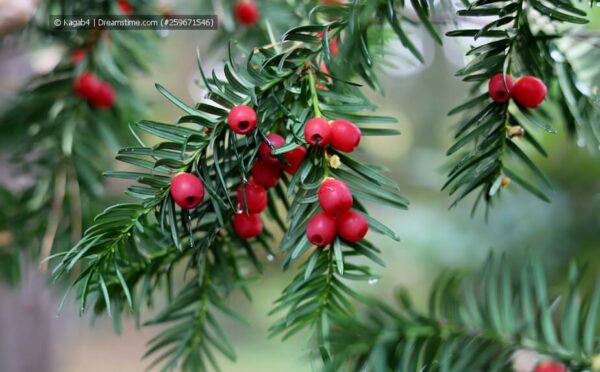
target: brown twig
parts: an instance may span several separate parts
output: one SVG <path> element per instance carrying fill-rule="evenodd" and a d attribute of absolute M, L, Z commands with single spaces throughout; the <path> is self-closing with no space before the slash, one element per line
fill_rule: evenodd
<path fill-rule="evenodd" d="M 80 192 L 80 188 L 78 179 L 74 168 L 72 164 L 69 167 L 69 194 L 71 213 L 70 219 L 71 223 L 71 243 L 75 244 L 81 237 L 82 231 L 82 213 Z"/>
<path fill-rule="evenodd" d="M 58 167 L 54 183 L 54 192 L 50 215 L 48 219 L 48 224 L 42 241 L 41 258 L 45 258 L 50 255 L 59 225 L 63 207 L 67 178 L 65 161 L 62 161 Z M 47 262 L 42 262 L 40 266 L 41 271 L 45 272 L 47 269 Z"/>

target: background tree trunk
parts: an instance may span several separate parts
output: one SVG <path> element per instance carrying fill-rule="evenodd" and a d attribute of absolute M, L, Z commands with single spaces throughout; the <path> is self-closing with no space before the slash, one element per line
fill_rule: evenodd
<path fill-rule="evenodd" d="M 25 274 L 23 280 L 17 288 L 0 287 L 0 369 L 4 372 L 50 372 L 55 371 L 53 332 L 52 327 L 52 318 L 55 313 L 56 304 L 52 299 L 50 291 L 46 286 L 42 274 L 34 268 L 24 269 Z"/>
<path fill-rule="evenodd" d="M 23 281 L 13 288 L 6 286 L 0 282 L 0 372 L 50 372 L 55 371 L 53 332 L 53 318 L 56 313 L 56 301 L 53 301 L 50 290 L 46 285 L 43 275 L 38 271 L 37 263 L 26 263 L 23 268 Z M 0 82 L 0 98 L 5 99 L 13 96 L 18 87 L 23 84 L 32 72 L 27 55 L 18 44 L 11 40 L 5 40 L 0 41 L 3 45 L 0 55 L 0 76 L 7 77 Z M 25 180 L 21 175 L 15 174 L 13 169 L 8 168 L 6 158 L 10 154 L 0 153 L 0 183 L 5 187 L 12 189 L 19 188 Z"/>

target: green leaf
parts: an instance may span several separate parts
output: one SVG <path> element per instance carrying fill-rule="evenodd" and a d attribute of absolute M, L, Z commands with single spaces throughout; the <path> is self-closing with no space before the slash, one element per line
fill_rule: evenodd
<path fill-rule="evenodd" d="M 432 37 L 435 39 L 438 44 L 442 45 L 443 43 L 441 38 L 437 31 L 430 20 L 429 15 L 426 11 L 421 5 L 421 3 L 417 0 L 411 0 L 411 3 L 419 18 Z M 423 3 L 426 4 L 426 2 Z"/>
<path fill-rule="evenodd" d="M 155 86 L 158 91 L 173 103 L 184 111 L 191 115 L 197 116 L 201 116 L 201 113 L 200 113 L 184 103 L 167 90 L 161 85 L 157 83 Z"/>
<path fill-rule="evenodd" d="M 600 281 L 596 281 L 594 290 L 593 290 L 588 298 L 587 297 L 588 303 L 587 315 L 585 321 L 585 327 L 583 327 L 583 339 L 582 337 L 583 348 L 588 355 L 591 355 L 594 351 L 594 340 L 597 339 L 597 332 L 599 320 L 598 318 L 600 313 Z"/>
<path fill-rule="evenodd" d="M 346 155 L 338 151 L 335 151 L 335 154 L 339 156 L 343 164 L 344 164 L 359 174 L 367 179 L 372 181 L 382 186 L 386 186 L 397 190 L 398 186 L 395 182 L 384 176 L 370 167 L 366 165 L 362 164 L 358 162 Z"/>
<path fill-rule="evenodd" d="M 371 216 L 367 214 L 363 214 L 368 221 L 371 228 L 393 239 L 393 240 L 400 241 L 400 238 L 397 233 L 396 233 L 392 230 Z"/>
<path fill-rule="evenodd" d="M 482 93 L 484 94 L 479 95 L 456 107 L 449 111 L 447 115 L 451 116 L 464 111 L 472 108 L 488 100 L 489 98 L 489 94 L 487 93 Z"/>
<path fill-rule="evenodd" d="M 542 14 L 547 16 L 555 20 L 572 23 L 579 24 L 586 24 L 589 22 L 587 19 L 567 14 L 546 6 L 539 1 L 535 0 L 530 0 L 531 5 L 538 11 Z"/>
<path fill-rule="evenodd" d="M 341 243 L 339 238 L 336 238 L 332 244 L 334 252 L 335 262 L 336 260 L 337 269 L 339 274 L 342 275 L 344 274 L 344 257 L 342 251 Z"/>
<path fill-rule="evenodd" d="M 401 134 L 399 130 L 386 128 L 378 128 L 360 127 L 362 137 L 363 136 L 390 136 L 399 135 Z"/>
<path fill-rule="evenodd" d="M 503 172 L 511 179 L 531 193 L 549 204 L 551 201 L 544 193 L 530 183 L 525 180 L 512 171 L 505 167 Z"/>
<path fill-rule="evenodd" d="M 508 37 L 507 32 L 502 30 L 491 30 L 481 33 L 479 29 L 465 29 L 463 30 L 458 30 L 447 32 L 445 36 L 454 37 L 476 37 L 474 36 L 483 37 L 488 37 L 492 38 L 497 37 L 503 37 L 501 38 Z"/>
<path fill-rule="evenodd" d="M 99 274 L 99 277 L 98 277 L 104 301 L 108 316 L 112 318 L 110 296 L 109 296 L 107 287 L 103 276 Z"/>
<path fill-rule="evenodd" d="M 400 40 L 402 44 L 422 63 L 424 63 L 424 59 L 422 55 L 404 31 L 401 26 L 395 9 L 394 0 L 387 0 L 387 9 L 386 16 L 389 23 L 393 30 L 396 34 Z"/>
<path fill-rule="evenodd" d="M 552 188 L 552 185 L 545 175 L 533 162 L 512 140 L 506 140 L 507 147 L 510 151 L 518 156 L 528 168 L 532 170 L 532 172 L 538 176 L 549 188 Z"/>
<path fill-rule="evenodd" d="M 128 304 L 131 310 L 132 309 L 133 311 L 133 303 L 130 292 L 124 277 L 123 276 L 119 268 L 116 259 L 115 262 L 115 271 L 119 280 L 120 284 L 127 299 Z"/>

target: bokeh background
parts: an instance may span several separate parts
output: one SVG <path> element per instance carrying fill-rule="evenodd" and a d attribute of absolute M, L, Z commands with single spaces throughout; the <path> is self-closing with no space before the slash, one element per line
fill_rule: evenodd
<path fill-rule="evenodd" d="M 429 286 L 438 273 L 447 268 L 475 269 L 490 251 L 505 252 L 515 262 L 530 252 L 542 252 L 553 278 L 564 276 L 565 265 L 573 259 L 590 261 L 592 270 L 600 272 L 600 150 L 566 137 L 560 121 L 550 123 L 560 131 L 554 135 L 536 133 L 550 150 L 548 158 L 534 158 L 554 183 L 556 189 L 549 192 L 553 203 L 546 204 L 514 186 L 502 191 L 502 198 L 492 209 L 486 223 L 482 211 L 470 218 L 471 199 L 449 210 L 452 199 L 439 189 L 445 180 L 447 161 L 445 152 L 451 141 L 455 118 L 447 118 L 446 112 L 465 98 L 468 86 L 454 76 L 454 71 L 463 65 L 463 45 L 447 38 L 444 47 L 437 46 L 423 33 L 419 39 L 427 61 L 423 66 L 405 62 L 409 57 L 397 43 L 392 45 L 393 55 L 387 57 L 388 66 L 379 71 L 386 96 L 370 91 L 373 101 L 381 106 L 377 113 L 397 117 L 401 137 L 365 138 L 359 152 L 364 159 L 388 167 L 391 177 L 401 185 L 402 194 L 411 200 L 409 211 L 399 211 L 371 205 L 370 211 L 399 234 L 402 241 L 397 243 L 372 234 L 371 238 L 382 248 L 387 267 L 374 269 L 382 279 L 358 286 L 363 293 L 392 301 L 397 286 L 407 287 L 419 303 L 424 303 Z M 70 372 L 143 371 L 149 363 L 141 361 L 146 341 L 158 331 L 152 328 L 136 329 L 132 318 L 126 321 L 121 335 L 115 335 L 110 318 L 78 317 L 76 303 L 68 302 L 59 316 L 56 312 L 61 293 L 59 288 L 49 288 L 33 263 L 19 287 L 10 288 L 0 284 L 0 371 L 11 372 L 48 370 Z M 306 341 L 302 336 L 283 342 L 279 339 L 269 339 L 267 329 L 275 318 L 265 315 L 295 271 L 281 272 L 280 257 L 263 257 L 268 269 L 260 280 L 252 286 L 254 299 L 251 303 L 238 295 L 231 299 L 232 307 L 248 319 L 251 325 L 246 326 L 223 319 L 238 354 L 238 363 L 221 360 L 222 371 L 311 371 L 311 366 L 301 351 Z M 225 51 L 208 47 L 217 33 L 210 31 L 179 31 L 170 33 L 160 42 L 157 60 L 148 74 L 136 76 L 136 86 L 151 109 L 147 116 L 157 121 L 174 122 L 181 113 L 154 89 L 154 83 L 159 82 L 187 102 L 198 102 L 204 92 L 194 83 L 199 77 L 195 56 L 196 48 L 200 49 L 207 70 L 220 68 Z M 0 43 L 0 103 L 11 97 L 30 75 L 50 70 L 64 53 L 57 47 L 24 42 Z M 6 154 L 0 149 L 0 181 L 18 188 L 18 177 L 6 162 Z M 108 193 L 113 200 L 120 200 L 125 184 L 107 180 Z M 600 28 L 600 18 L 596 11 L 593 28 Z M 10 238 L 0 231 L 0 250 L 4 240 Z M 189 4 L 183 4 L 182 9 L 191 9 Z"/>

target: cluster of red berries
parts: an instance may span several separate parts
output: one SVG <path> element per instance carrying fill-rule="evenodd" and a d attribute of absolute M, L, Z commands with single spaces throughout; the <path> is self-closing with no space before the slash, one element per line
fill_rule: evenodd
<path fill-rule="evenodd" d="M 104 109 L 112 107 L 116 99 L 116 94 L 112 86 L 108 83 L 97 78 L 93 73 L 85 72 L 75 79 L 74 90 L 77 95 L 85 99 L 95 108 L 100 109 Z"/>
<path fill-rule="evenodd" d="M 277 156 L 272 154 L 272 150 L 279 148 L 285 144 L 285 140 L 281 135 L 275 134 L 270 134 L 266 136 L 266 141 L 263 141 L 260 146 L 258 152 L 260 159 L 264 165 L 272 169 L 276 169 L 278 168 L 292 175 L 296 173 L 305 157 L 307 150 L 301 146 L 295 148 L 281 155 L 286 162 L 282 162 Z"/>
<path fill-rule="evenodd" d="M 322 147 L 326 147 L 330 145 L 337 150 L 344 152 L 351 152 L 359 145 L 361 137 L 361 131 L 356 125 L 346 120 L 335 120 L 330 123 L 325 118 L 311 118 L 305 125 L 304 132 L 305 140 L 311 145 Z"/>
<path fill-rule="evenodd" d="M 260 214 L 266 210 L 268 203 L 268 197 L 266 189 L 257 183 L 252 179 L 246 184 L 241 183 L 237 190 L 237 206 L 240 211 L 233 216 L 233 224 L 234 230 L 239 237 L 246 239 L 258 236 L 262 232 L 263 224 Z M 246 209 L 243 208 L 245 204 Z"/>
<path fill-rule="evenodd" d="M 241 0 L 236 3 L 234 9 L 234 13 L 237 20 L 242 25 L 250 27 L 255 25 L 258 21 L 260 14 L 257 4 L 252 0 Z"/>
<path fill-rule="evenodd" d="M 260 145 L 258 153 L 260 158 L 255 165 L 253 169 L 253 175 L 255 168 L 261 169 L 256 171 L 261 179 L 258 184 L 264 183 L 263 187 L 273 187 L 279 178 L 273 175 L 280 175 L 282 170 L 291 174 L 295 174 L 302 162 L 306 153 L 306 149 L 300 146 L 281 155 L 285 161 L 283 163 L 278 156 L 272 154 L 272 150 L 280 147 L 285 144 L 285 140 L 280 134 L 269 134 L 266 138 Z M 230 129 L 235 133 L 242 135 L 249 135 L 256 129 L 257 123 L 257 114 L 251 107 L 244 105 L 239 105 L 234 107 L 229 111 L 227 120 Z"/>
<path fill-rule="evenodd" d="M 274 148 L 280 147 L 285 143 L 285 139 L 281 136 L 277 134 L 271 134 L 267 136 L 270 146 L 266 141 L 261 144 L 258 151 L 259 157 L 255 162 L 251 171 L 251 177 L 247 185 L 242 184 L 238 187 L 237 194 L 237 200 L 239 211 L 233 218 L 233 224 L 236 234 L 242 238 L 247 239 L 258 236 L 262 231 L 263 225 L 260 215 L 267 207 L 268 203 L 267 189 L 271 188 L 277 185 L 284 171 L 290 174 L 295 174 L 304 159 L 306 153 L 306 149 L 300 146 L 282 155 L 285 161 L 284 163 L 276 156 L 271 153 L 271 145 Z"/>
<path fill-rule="evenodd" d="M 488 87 L 488 91 L 490 96 L 495 102 L 502 103 L 506 102 L 512 98 L 521 106 L 528 108 L 535 108 L 539 106 L 545 98 L 547 94 L 547 88 L 543 81 L 533 76 L 526 76 L 519 78 L 515 81 L 512 76 L 500 73 L 495 75 L 489 80 Z"/>
<path fill-rule="evenodd" d="M 272 154 L 272 150 L 285 145 L 285 140 L 281 135 L 273 133 L 266 136 L 265 140 L 260 145 L 258 151 L 259 158 L 255 162 L 252 168 L 250 182 L 246 185 L 240 185 L 237 194 L 237 202 L 241 212 L 235 215 L 233 219 L 234 229 L 238 236 L 247 239 L 257 236 L 262 232 L 263 224 L 259 214 L 266 209 L 268 200 L 266 189 L 276 186 L 284 171 L 290 174 L 295 174 L 303 161 L 307 151 L 304 147 L 300 146 L 281 155 L 283 161 L 277 156 Z M 232 108 L 228 114 L 228 125 L 233 132 L 242 135 L 250 135 L 257 127 L 257 114 L 251 107 L 244 105 L 239 105 Z M 247 198 L 244 204 L 243 195 Z M 248 209 L 244 210 L 243 205 Z"/>
<path fill-rule="evenodd" d="M 543 361 L 536 365 L 536 366 L 533 372 L 566 372 L 568 371 L 567 367 L 563 364 L 555 361 Z"/>
<path fill-rule="evenodd" d="M 242 184 L 238 187 L 237 194 L 237 201 L 240 212 L 235 215 L 233 219 L 233 226 L 236 234 L 242 238 L 247 239 L 258 236 L 262 231 L 263 225 L 260 215 L 267 207 L 268 203 L 267 189 L 271 188 L 277 185 L 284 171 L 292 175 L 296 173 L 302 162 L 306 154 L 306 149 L 301 146 L 283 154 L 283 162 L 276 156 L 272 154 L 272 149 L 280 147 L 285 144 L 285 139 L 281 136 L 277 134 L 271 134 L 260 144 L 258 152 L 259 157 L 255 162 L 251 171 L 251 177 L 247 185 Z"/>
<path fill-rule="evenodd" d="M 263 224 L 260 214 L 268 207 L 268 198 L 267 189 L 275 187 L 281 178 L 284 171 L 292 175 L 297 172 L 306 155 L 307 151 L 305 147 L 299 146 L 279 156 L 273 154 L 272 151 L 284 145 L 286 141 L 281 135 L 273 133 L 266 136 L 258 150 L 258 158 L 253 165 L 248 183 L 241 183 L 237 190 L 237 203 L 238 211 L 233 218 L 234 231 L 242 238 L 247 239 L 258 236 L 262 232 Z M 320 187 L 318 193 L 319 202 L 324 212 L 318 214 L 308 223 L 307 232 L 310 241 L 319 246 L 330 244 L 337 234 L 347 241 L 354 242 L 361 240 L 368 230 L 368 224 L 364 216 L 350 209 L 353 203 L 352 194 L 343 181 L 328 179 Z M 331 123 L 322 118 L 312 118 L 306 124 L 304 133 L 308 144 L 323 147 L 330 145 L 340 151 L 352 152 L 360 143 L 361 133 L 357 126 L 347 120 L 336 120 Z M 185 209 L 194 208 L 201 203 L 204 197 L 204 186 L 199 178 L 189 173 L 178 173 L 171 182 L 171 195 L 176 204 Z M 257 113 L 250 107 L 243 104 L 231 108 L 227 118 L 228 125 L 233 132 L 242 135 L 250 135 L 257 128 Z"/>
<path fill-rule="evenodd" d="M 276 186 L 280 179 L 284 171 L 290 174 L 296 173 L 306 154 L 306 149 L 303 147 L 298 147 L 282 155 L 285 161 L 284 163 L 276 156 L 271 153 L 271 145 L 274 148 L 280 147 L 285 143 L 285 139 L 281 136 L 277 134 L 271 134 L 267 136 L 270 146 L 266 141 L 261 144 L 258 151 L 259 157 L 255 162 L 251 171 L 252 175 L 247 185 L 242 184 L 238 187 L 237 194 L 237 201 L 240 212 L 235 215 L 233 219 L 233 224 L 236 234 L 242 238 L 247 239 L 258 236 L 262 231 L 263 225 L 260 215 L 267 207 L 268 203 L 267 189 Z"/>
<path fill-rule="evenodd" d="M 309 220 L 306 230 L 306 236 L 311 243 L 319 247 L 324 247 L 332 243 L 338 234 L 342 239 L 351 242 L 356 242 L 362 240 L 368 231 L 368 223 L 365 217 L 357 211 L 351 210 L 353 203 L 353 197 L 351 192 L 347 185 L 342 181 L 331 178 L 327 178 L 320 186 L 318 192 L 318 197 L 319 203 L 323 211 L 318 213 Z"/>
<path fill-rule="evenodd" d="M 350 242 L 355 242 L 363 239 L 368 230 L 368 224 L 366 218 L 358 212 L 350 210 L 353 204 L 352 193 L 343 181 L 332 179 L 326 179 L 321 185 L 318 191 L 318 200 L 323 211 L 314 216 L 308 223 L 306 232 L 308 240 L 315 245 L 321 247 L 331 244 L 337 235 Z M 359 145 L 361 137 L 361 130 L 354 124 L 345 120 L 335 120 L 330 124 L 325 118 L 311 118 L 305 125 L 304 131 L 305 139 L 311 146 L 326 147 L 330 145 L 341 152 L 352 152 Z"/>

